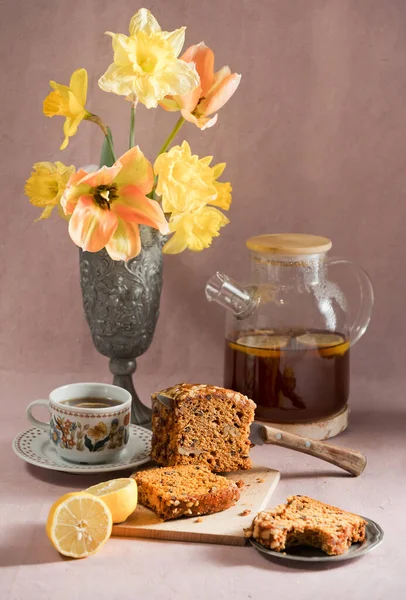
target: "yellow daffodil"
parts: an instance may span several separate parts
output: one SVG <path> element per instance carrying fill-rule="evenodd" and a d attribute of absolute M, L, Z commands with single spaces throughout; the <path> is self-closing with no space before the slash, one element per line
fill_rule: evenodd
<path fill-rule="evenodd" d="M 216 207 L 228 210 L 231 203 L 231 184 L 216 181 L 223 172 L 226 165 L 222 162 L 210 168 L 212 157 L 199 158 L 191 153 L 190 147 L 185 140 L 181 146 L 175 146 L 169 152 L 161 154 L 155 162 L 154 171 L 158 178 L 156 194 L 161 197 L 163 211 L 169 215 L 169 230 L 174 234 L 163 247 L 163 252 L 173 254 L 181 252 L 187 248 L 196 251 L 200 251 L 210 246 L 212 239 L 218 236 L 220 228 L 226 225 L 230 221 Z"/>
<path fill-rule="evenodd" d="M 57 205 L 60 216 L 64 216 L 60 201 L 70 177 L 76 171 L 74 166 L 66 166 L 60 162 L 50 163 L 52 162 L 39 162 L 34 164 L 32 173 L 25 186 L 25 193 L 29 198 L 32 205 L 39 207 L 45 207 L 38 220 L 48 218 Z"/>
<path fill-rule="evenodd" d="M 200 251 L 210 246 L 213 238 L 219 236 L 219 229 L 229 223 L 229 219 L 225 215 L 215 208 L 208 206 L 204 206 L 189 213 L 182 213 L 171 216 L 169 223 L 169 228 L 174 234 L 163 247 L 163 252 L 167 254 L 176 254 L 181 252 L 188 248 L 194 251 Z"/>
<path fill-rule="evenodd" d="M 71 75 L 69 86 L 64 85 L 51 81 L 50 85 L 53 89 L 43 102 L 43 111 L 46 116 L 51 117 L 58 115 L 66 117 L 63 129 L 65 138 L 60 148 L 61 150 L 65 149 L 68 144 L 68 139 L 76 134 L 78 126 L 82 120 L 89 117 L 90 113 L 85 109 L 88 81 L 87 71 L 82 68 L 77 70 Z"/>
<path fill-rule="evenodd" d="M 216 182 L 217 178 L 221 176 L 226 164 L 222 162 L 210 168 L 212 157 L 206 157 L 201 159 L 196 155 L 192 155 L 189 144 L 185 141 L 179 146 L 175 146 L 167 152 L 160 155 L 155 161 L 154 170 L 158 178 L 156 193 L 162 197 L 162 206 L 165 213 L 180 212 L 188 212 L 209 203 L 227 210 L 231 202 L 231 184 Z"/>
<path fill-rule="evenodd" d="M 114 61 L 99 80 L 99 85 L 102 90 L 131 98 L 135 96 L 148 108 L 156 107 L 159 101 L 167 95 L 182 95 L 188 93 L 197 87 L 200 81 L 194 64 L 186 62 L 177 58 L 184 44 L 185 32 L 185 26 L 172 32 L 162 31 L 155 17 L 147 9 L 142 8 L 131 19 L 129 30 L 130 36 L 106 32 L 111 36 L 114 54 Z"/>

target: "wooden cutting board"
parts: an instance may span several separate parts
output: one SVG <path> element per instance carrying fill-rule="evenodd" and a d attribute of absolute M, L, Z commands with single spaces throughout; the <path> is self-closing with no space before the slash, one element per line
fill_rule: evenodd
<path fill-rule="evenodd" d="M 260 466 L 254 465 L 251 470 L 231 473 L 226 476 L 235 481 L 242 480 L 245 484 L 241 491 L 241 496 L 236 505 L 225 511 L 210 515 L 199 517 L 203 520 L 197 523 L 197 516 L 163 522 L 151 510 L 139 505 L 132 515 L 123 523 L 113 526 L 112 535 L 128 537 L 148 538 L 178 541 L 202 542 L 238 546 L 243 546 L 246 542 L 244 536 L 243 529 L 249 526 L 257 513 L 266 508 L 271 496 L 279 481 L 280 473 L 275 470 Z M 251 511 L 246 515 L 241 515 L 245 511 Z"/>

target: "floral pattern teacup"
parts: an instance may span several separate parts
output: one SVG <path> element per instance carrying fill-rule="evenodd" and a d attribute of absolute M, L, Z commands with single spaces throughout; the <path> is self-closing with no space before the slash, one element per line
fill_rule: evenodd
<path fill-rule="evenodd" d="M 131 394 L 126 390 L 117 386 L 99 383 L 79 383 L 67 385 L 57 388 L 50 393 L 49 400 L 36 400 L 30 403 L 26 411 L 27 418 L 35 426 L 49 432 L 52 445 L 59 456 L 68 461 L 92 464 L 106 462 L 114 462 L 129 440 L 131 408 Z M 74 406 L 63 403 L 74 398 L 105 398 L 114 400 L 116 405 L 100 408 Z M 33 407 L 40 404 L 47 406 L 50 413 L 50 421 L 46 423 L 35 418 L 32 413 Z"/>

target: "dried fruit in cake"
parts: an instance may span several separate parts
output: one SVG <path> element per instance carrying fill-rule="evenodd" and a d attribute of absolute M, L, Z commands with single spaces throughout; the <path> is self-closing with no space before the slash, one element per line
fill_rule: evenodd
<path fill-rule="evenodd" d="M 139 503 L 153 510 L 161 519 L 166 520 L 178 518 L 184 516 L 188 517 L 209 514 L 222 511 L 234 505 L 240 496 L 240 491 L 236 484 L 227 478 L 214 474 L 207 468 L 198 465 L 185 465 L 181 466 L 157 468 L 134 473 L 132 477 L 137 481 Z"/>
<path fill-rule="evenodd" d="M 330 555 L 342 555 L 354 543 L 364 541 L 366 521 L 361 517 L 305 496 L 296 495 L 288 498 L 286 504 L 282 504 L 273 509 L 261 512 L 255 517 L 250 528 L 245 529 L 245 536 L 252 538 L 267 548 L 280 552 L 291 546 L 304 545 L 318 548 Z"/>
<path fill-rule="evenodd" d="M 251 445 L 249 440 L 250 426 L 254 418 L 255 403 L 241 393 L 215 386 L 196 384 L 179 384 L 152 395 L 153 414 L 152 419 L 152 458 L 161 465 L 168 466 L 191 464 L 203 465 L 215 472 L 228 472 L 251 468 L 249 453 Z M 171 398 L 174 403 L 171 409 L 161 403 L 157 397 L 159 393 Z"/>

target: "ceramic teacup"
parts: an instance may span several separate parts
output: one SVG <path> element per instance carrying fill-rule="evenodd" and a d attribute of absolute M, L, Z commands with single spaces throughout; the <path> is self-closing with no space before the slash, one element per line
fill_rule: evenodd
<path fill-rule="evenodd" d="M 50 392 L 48 400 L 36 400 L 30 403 L 26 410 L 27 419 L 35 426 L 49 432 L 51 441 L 58 455 L 66 460 L 77 463 L 87 463 L 92 464 L 106 462 L 114 462 L 129 440 L 131 408 L 131 394 L 126 390 L 117 386 L 99 383 L 74 383 L 57 388 Z M 33 408 L 37 405 L 44 405 L 48 407 L 50 414 L 50 422 L 44 422 L 33 416 Z"/>

